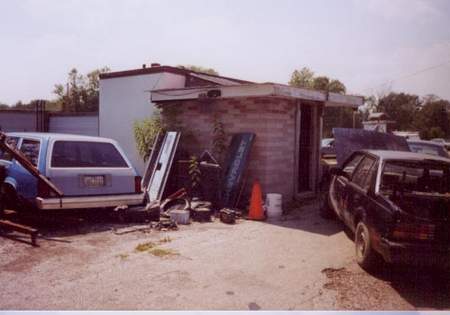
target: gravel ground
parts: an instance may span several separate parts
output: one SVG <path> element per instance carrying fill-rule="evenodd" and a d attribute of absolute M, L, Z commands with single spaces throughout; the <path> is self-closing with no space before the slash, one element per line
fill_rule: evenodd
<path fill-rule="evenodd" d="M 381 268 L 379 273 L 371 275 L 360 269 L 353 260 L 353 243 L 337 221 L 325 221 L 319 217 L 315 208 L 306 206 L 282 219 L 262 222 L 240 220 L 237 225 L 227 225 L 217 221 L 210 223 L 194 223 L 174 231 L 161 232 L 149 229 L 142 230 L 143 225 L 119 224 L 106 215 L 85 216 L 49 222 L 40 225 L 44 237 L 38 240 L 40 247 L 33 247 L 21 241 L 27 240 L 12 232 L 0 239 L 0 310 L 30 309 L 43 310 L 246 310 L 376 310 L 447 309 L 450 305 L 448 281 L 440 274 L 405 268 Z M 129 229 L 142 229 L 117 236 L 117 232 Z"/>

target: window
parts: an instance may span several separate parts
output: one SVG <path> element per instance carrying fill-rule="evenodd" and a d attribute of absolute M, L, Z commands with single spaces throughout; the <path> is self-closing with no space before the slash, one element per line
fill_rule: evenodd
<path fill-rule="evenodd" d="M 428 154 L 437 156 L 448 157 L 448 153 L 445 150 L 443 146 L 433 145 L 421 143 L 409 143 L 409 147 L 412 152 L 419 153 Z"/>
<path fill-rule="evenodd" d="M 8 144 L 15 149 L 17 146 L 19 138 L 17 137 L 6 137 L 6 143 Z M 11 161 L 13 159 L 12 155 L 8 152 L 1 150 L 0 151 L 0 159 Z"/>
<path fill-rule="evenodd" d="M 51 162 L 51 167 L 128 167 L 126 162 L 113 144 L 109 143 L 93 142 L 71 141 L 57 141 L 54 143 Z"/>
<path fill-rule="evenodd" d="M 40 148 L 40 143 L 38 140 L 24 139 L 23 140 L 20 149 L 20 150 L 25 156 L 34 166 L 38 165 L 39 154 Z"/>
<path fill-rule="evenodd" d="M 353 156 L 350 161 L 346 163 L 343 169 L 343 171 L 348 179 L 351 179 L 353 173 L 356 167 L 361 160 L 363 156 L 361 154 L 357 154 Z"/>
<path fill-rule="evenodd" d="M 450 193 L 450 166 L 446 163 L 433 163 L 401 161 L 388 161 L 383 170 L 380 189 L 382 192 L 389 193 L 395 190 L 407 191 L 430 192 Z"/>
<path fill-rule="evenodd" d="M 365 157 L 359 165 L 359 166 L 353 177 L 352 181 L 357 185 L 364 189 L 369 189 L 370 187 L 371 174 L 372 174 L 371 170 L 373 166 L 375 163 L 375 159 L 369 157 Z"/>

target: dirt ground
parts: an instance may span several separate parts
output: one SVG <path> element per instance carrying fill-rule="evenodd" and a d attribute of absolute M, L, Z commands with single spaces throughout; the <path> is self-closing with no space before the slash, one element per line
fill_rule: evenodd
<path fill-rule="evenodd" d="M 10 232 L 0 239 L 0 310 L 34 309 L 39 310 L 273 310 L 386 310 L 450 309 L 449 281 L 443 275 L 412 268 L 381 266 L 378 273 L 371 275 L 360 269 L 354 261 L 352 236 L 345 232 L 339 222 L 322 220 L 312 204 L 292 213 L 282 219 L 260 222 L 240 220 L 236 225 L 227 225 L 217 221 L 210 223 L 194 223 L 174 231 L 163 232 L 149 229 L 117 235 L 132 229 L 146 227 L 141 224 L 121 224 L 107 215 L 84 215 L 82 219 L 58 220 L 40 225 L 43 238 L 38 239 L 39 247 L 33 247 L 25 242 L 29 239 Z"/>

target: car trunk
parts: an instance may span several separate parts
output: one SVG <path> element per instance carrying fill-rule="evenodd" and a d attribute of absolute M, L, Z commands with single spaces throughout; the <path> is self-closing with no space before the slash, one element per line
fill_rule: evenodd
<path fill-rule="evenodd" d="M 64 196 L 82 196 L 105 195 L 124 194 L 135 193 L 135 178 L 130 169 L 123 168 L 123 169 L 118 168 L 111 171 L 111 169 L 93 168 L 84 168 L 74 169 L 70 168 L 62 169 L 49 169 L 48 176 L 53 183 L 64 193 Z"/>

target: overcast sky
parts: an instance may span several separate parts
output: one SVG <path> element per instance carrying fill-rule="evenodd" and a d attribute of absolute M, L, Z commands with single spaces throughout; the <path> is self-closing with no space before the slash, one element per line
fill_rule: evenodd
<path fill-rule="evenodd" d="M 224 75 L 260 82 L 287 83 L 293 70 L 306 66 L 317 74 L 339 79 L 347 86 L 349 93 L 366 95 L 390 91 L 402 91 L 423 95 L 432 93 L 450 100 L 450 0 L 423 0 L 263 1 L 259 0 L 251 1 L 181 1 L 43 0 L 0 0 L 0 102 L 10 103 L 38 98 L 52 98 L 53 84 L 65 82 L 68 70 L 75 67 L 84 73 L 99 67 L 108 66 L 114 71 L 138 68 L 144 63 L 158 62 L 167 65 L 190 64 L 212 67 Z"/>

